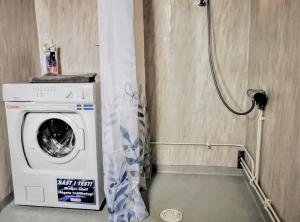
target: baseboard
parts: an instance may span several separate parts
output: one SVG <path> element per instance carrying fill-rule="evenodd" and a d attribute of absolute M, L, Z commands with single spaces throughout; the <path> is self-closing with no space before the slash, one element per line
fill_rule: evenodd
<path fill-rule="evenodd" d="M 209 175 L 213 175 L 232 176 L 243 176 L 243 170 L 237 168 L 231 167 L 212 166 L 208 166 L 188 165 L 153 165 L 153 170 L 154 172 L 163 173 L 184 174 L 188 174 Z"/>
<path fill-rule="evenodd" d="M 4 199 L 0 201 L 0 212 L 10 203 L 11 203 L 14 197 L 13 192 L 11 192 L 11 193 L 7 195 Z"/>

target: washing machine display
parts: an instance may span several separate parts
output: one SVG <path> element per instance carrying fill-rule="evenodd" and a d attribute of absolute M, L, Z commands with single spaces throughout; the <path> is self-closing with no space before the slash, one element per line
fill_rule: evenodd
<path fill-rule="evenodd" d="M 75 146 L 75 140 L 76 140 L 74 132 L 70 125 L 65 122 L 65 121 L 58 119 L 51 119 L 47 120 L 39 127 L 37 137 L 38 143 L 42 150 L 50 156 L 58 158 L 66 156 L 72 152 Z"/>

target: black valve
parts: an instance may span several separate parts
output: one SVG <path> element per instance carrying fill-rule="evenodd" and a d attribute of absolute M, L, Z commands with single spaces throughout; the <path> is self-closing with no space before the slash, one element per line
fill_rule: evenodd
<path fill-rule="evenodd" d="M 202 7 L 206 6 L 206 4 L 205 0 L 200 0 L 199 4 L 198 5 Z"/>
<path fill-rule="evenodd" d="M 267 105 L 268 99 L 268 98 L 265 91 L 263 90 L 252 89 L 248 89 L 247 94 L 251 99 L 251 100 L 255 102 L 258 108 L 258 109 L 263 110 L 264 110 L 266 105 Z"/>

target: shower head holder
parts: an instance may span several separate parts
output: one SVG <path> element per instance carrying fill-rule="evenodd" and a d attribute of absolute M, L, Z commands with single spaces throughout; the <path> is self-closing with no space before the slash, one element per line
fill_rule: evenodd
<path fill-rule="evenodd" d="M 200 0 L 199 4 L 197 5 L 202 7 L 206 6 L 206 4 L 205 0 Z"/>
<path fill-rule="evenodd" d="M 258 89 L 249 89 L 247 90 L 247 94 L 251 99 L 251 100 L 255 102 L 256 106 L 261 110 L 265 110 L 265 106 L 267 105 L 268 100 L 267 96 L 266 91 Z"/>

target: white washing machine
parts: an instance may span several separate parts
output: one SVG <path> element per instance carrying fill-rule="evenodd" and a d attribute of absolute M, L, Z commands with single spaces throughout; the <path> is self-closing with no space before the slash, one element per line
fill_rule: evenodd
<path fill-rule="evenodd" d="M 101 143 L 101 115 L 99 83 L 49 83 L 7 84 L 3 84 L 3 98 L 5 102 L 13 182 L 15 204 L 25 205 L 89 209 L 99 210 L 104 200 Z"/>

